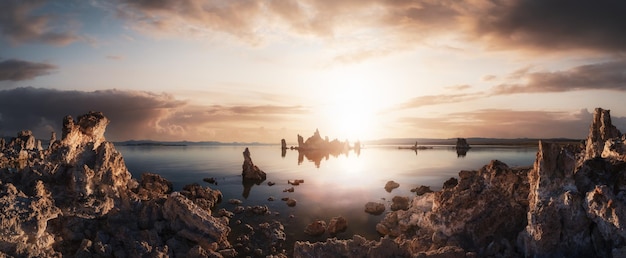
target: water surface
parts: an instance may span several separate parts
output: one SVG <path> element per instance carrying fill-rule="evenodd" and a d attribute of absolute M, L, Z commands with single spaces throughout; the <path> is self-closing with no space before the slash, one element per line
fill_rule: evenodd
<path fill-rule="evenodd" d="M 158 173 L 172 182 L 176 191 L 187 184 L 198 183 L 222 191 L 225 200 L 236 198 L 242 200 L 244 206 L 265 205 L 280 215 L 270 215 L 284 224 L 290 244 L 295 240 L 322 241 L 328 236 L 316 237 L 306 236 L 303 232 L 305 225 L 317 219 L 328 221 L 333 217 L 341 215 L 348 219 L 348 230 L 337 238 L 351 238 L 353 234 L 359 234 L 369 239 L 378 239 L 374 226 L 384 215 L 373 216 L 364 212 L 364 204 L 370 201 L 386 202 L 388 213 L 391 199 L 396 195 L 413 196 L 409 189 L 422 185 L 430 186 L 434 190 L 438 190 L 446 179 L 457 177 L 459 170 L 477 170 L 495 158 L 511 166 L 531 166 L 535 158 L 537 147 L 475 146 L 462 157 L 450 146 L 436 146 L 432 149 L 414 151 L 399 149 L 395 146 L 367 146 L 358 155 L 352 152 L 335 156 L 330 155 L 319 160 L 309 160 L 305 155 L 299 163 L 298 151 L 288 149 L 283 158 L 279 146 L 257 146 L 249 146 L 253 162 L 267 173 L 267 181 L 245 190 L 241 180 L 244 147 L 240 146 L 115 146 L 123 154 L 127 166 L 135 179 L 145 172 Z M 294 193 L 284 193 L 284 189 L 291 187 L 286 181 L 303 178 L 304 183 L 295 187 Z M 398 182 L 400 187 L 390 192 L 385 191 L 384 186 L 389 179 Z M 281 197 L 289 197 L 297 200 L 296 207 L 287 207 Z M 207 177 L 217 178 L 218 185 L 209 185 L 201 180 Z M 218 207 L 233 211 L 233 206 L 224 201 Z M 267 186 L 268 181 L 276 182 L 275 186 Z M 274 197 L 275 201 L 267 201 L 269 196 Z"/>

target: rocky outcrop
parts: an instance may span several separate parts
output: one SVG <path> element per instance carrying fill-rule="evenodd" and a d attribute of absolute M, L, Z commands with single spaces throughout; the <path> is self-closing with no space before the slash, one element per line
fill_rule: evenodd
<path fill-rule="evenodd" d="M 153 174 L 143 174 L 139 182 L 132 178 L 121 155 L 104 136 L 105 129 L 109 121 L 101 112 L 91 112 L 76 118 L 66 117 L 63 122 L 63 137 L 59 140 L 53 140 L 47 149 L 41 150 L 30 131 L 23 131 L 7 145 L 0 149 L 0 214 L 0 256 L 33 257 L 56 257 L 67 256 L 92 257 L 157 257 L 198 255 L 217 256 L 232 250 L 226 238 L 230 231 L 227 218 L 218 218 L 211 216 L 211 210 L 221 197 L 220 192 L 192 185 L 185 188 L 184 195 L 172 191 L 172 184 L 160 176 Z"/>
<path fill-rule="evenodd" d="M 328 232 L 331 236 L 335 236 L 339 233 L 346 231 L 348 225 L 347 224 L 347 220 L 342 216 L 337 216 L 339 217 L 335 217 L 331 218 L 328 224 L 327 230 Z"/>
<path fill-rule="evenodd" d="M 468 144 L 466 139 L 464 138 L 457 138 L 456 144 L 455 147 L 457 149 L 468 149 L 472 147 Z"/>
<path fill-rule="evenodd" d="M 610 115 L 610 110 L 605 110 L 601 108 L 596 108 L 590 128 L 586 143 L 585 155 L 585 159 L 590 159 L 598 157 L 606 158 L 611 155 L 608 153 L 603 153 L 606 145 L 618 145 L 617 142 L 622 143 L 623 141 L 621 133 L 612 123 Z"/>
<path fill-rule="evenodd" d="M 365 212 L 375 215 L 379 215 L 383 213 L 385 210 L 385 206 L 383 203 L 369 202 L 365 204 Z"/>
<path fill-rule="evenodd" d="M 282 150 L 286 150 L 287 148 L 286 140 L 285 139 L 281 139 L 281 148 Z"/>
<path fill-rule="evenodd" d="M 249 150 L 247 147 L 243 152 L 244 160 L 242 167 L 242 176 L 243 180 L 252 181 L 258 182 L 259 183 L 265 180 L 266 180 L 266 173 L 257 167 L 252 161 Z"/>
<path fill-rule="evenodd" d="M 584 145 L 570 145 L 540 141 L 536 160 L 532 168 L 511 168 L 499 161 L 494 161 L 477 171 L 460 171 L 457 179 L 448 180 L 441 191 L 423 194 L 413 198 L 407 210 L 391 211 L 376 227 L 378 232 L 386 236 L 379 241 L 367 241 L 356 236 L 351 240 L 330 239 L 323 243 L 296 242 L 294 257 L 327 255 L 346 256 L 357 254 L 364 256 L 371 255 L 372 249 L 379 245 L 388 244 L 388 250 L 395 250 L 396 256 L 439 257 L 443 254 L 453 257 L 620 257 L 626 253 L 626 211 L 626 163 L 622 146 L 624 137 L 611 123 L 608 110 L 596 109 L 588 138 Z"/>
<path fill-rule="evenodd" d="M 326 230 L 326 222 L 321 220 L 317 220 L 307 225 L 304 231 L 306 235 L 313 236 L 320 236 L 324 234 Z"/>
<path fill-rule="evenodd" d="M 398 188 L 400 186 L 399 183 L 396 182 L 392 180 L 386 183 L 384 187 L 387 192 L 391 192 L 394 189 Z"/>

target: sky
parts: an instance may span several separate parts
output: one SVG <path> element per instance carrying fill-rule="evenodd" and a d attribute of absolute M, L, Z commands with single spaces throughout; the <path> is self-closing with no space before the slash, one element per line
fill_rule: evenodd
<path fill-rule="evenodd" d="M 20 130 L 31 129 L 38 138 L 48 138 L 52 130 L 60 134 L 63 116 L 78 116 L 91 110 L 103 112 L 111 121 L 106 132 L 106 139 L 116 141 L 131 140 L 253 142 L 278 143 L 282 137 L 294 144 L 298 133 L 308 138 L 318 128 L 323 136 L 349 141 L 388 138 L 444 138 L 467 137 L 516 138 L 586 138 L 595 107 L 610 108 L 614 124 L 626 131 L 626 1 L 540 0 L 513 1 L 497 0 L 228 0 L 89 0 L 0 0 L 0 136 L 13 136 Z"/>

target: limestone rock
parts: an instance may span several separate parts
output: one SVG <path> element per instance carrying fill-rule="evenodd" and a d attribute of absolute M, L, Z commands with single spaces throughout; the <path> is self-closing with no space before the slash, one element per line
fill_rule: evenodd
<path fill-rule="evenodd" d="M 334 236 L 338 234 L 339 233 L 346 231 L 347 227 L 347 221 L 343 216 L 339 216 L 337 217 L 333 217 L 329 222 L 327 230 L 330 235 L 330 236 Z"/>
<path fill-rule="evenodd" d="M 423 186 L 424 185 L 411 189 L 411 192 L 415 192 L 418 196 L 428 193 L 433 192 L 430 188 L 429 186 Z"/>
<path fill-rule="evenodd" d="M 184 186 L 180 194 L 186 197 L 192 201 L 197 205 L 202 208 L 206 210 L 210 213 L 210 210 L 218 204 L 222 199 L 222 195 L 221 191 L 217 190 L 213 190 L 208 187 L 203 187 L 196 183 Z"/>
<path fill-rule="evenodd" d="M 590 159 L 602 156 L 603 151 L 605 147 L 606 142 L 613 139 L 621 137 L 621 133 L 612 123 L 610 115 L 610 110 L 605 110 L 601 108 L 596 108 L 593 116 L 593 120 L 590 126 L 589 134 L 586 141 L 585 159 Z"/>
<path fill-rule="evenodd" d="M 165 218 L 169 220 L 171 224 L 171 228 L 176 232 L 179 237 L 193 241 L 197 243 L 206 250 L 216 250 L 216 244 L 222 249 L 230 246 L 226 238 L 230 232 L 230 228 L 223 221 L 211 216 L 210 213 L 182 195 L 178 193 L 173 193 L 167 199 L 164 205 L 163 212 Z"/>
<path fill-rule="evenodd" d="M 320 236 L 325 233 L 326 229 L 326 223 L 323 221 L 321 220 L 317 220 L 306 226 L 304 233 L 311 236 Z"/>
<path fill-rule="evenodd" d="M 247 147 L 243 153 L 244 159 L 244 161 L 242 167 L 242 174 L 243 180 L 248 180 L 261 182 L 265 180 L 266 178 L 266 173 L 257 167 L 252 161 L 248 148 Z"/>
<path fill-rule="evenodd" d="M 394 189 L 399 187 L 400 185 L 396 182 L 392 180 L 390 181 L 388 181 L 385 185 L 385 187 L 384 187 L 387 192 L 391 192 Z"/>
<path fill-rule="evenodd" d="M 365 212 L 375 215 L 379 215 L 383 213 L 385 210 L 385 206 L 383 203 L 369 202 L 365 204 Z"/>
<path fill-rule="evenodd" d="M 392 203 L 391 207 L 390 207 L 392 211 L 403 210 L 407 210 L 409 207 L 409 199 L 408 197 L 400 196 L 394 196 L 392 199 Z"/>
<path fill-rule="evenodd" d="M 286 140 L 285 139 L 281 139 L 281 148 L 282 150 L 286 150 L 287 148 Z"/>
<path fill-rule="evenodd" d="M 163 197 L 173 191 L 173 187 L 172 183 L 168 181 L 160 175 L 151 173 L 143 173 L 139 182 L 139 186 L 136 191 L 139 197 L 143 199 L 154 199 L 159 197 Z"/>

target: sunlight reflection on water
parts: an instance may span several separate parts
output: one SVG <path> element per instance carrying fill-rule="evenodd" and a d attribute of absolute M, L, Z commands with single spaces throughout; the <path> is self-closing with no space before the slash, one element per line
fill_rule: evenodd
<path fill-rule="evenodd" d="M 451 177 L 457 177 L 459 170 L 476 170 L 487 164 L 493 159 L 501 160 L 511 166 L 531 166 L 535 158 L 537 147 L 473 147 L 465 157 L 457 157 L 456 151 L 450 146 L 436 146 L 432 149 L 415 151 L 409 150 L 400 150 L 395 146 L 369 146 L 361 151 L 360 156 L 353 153 L 330 156 L 319 161 L 319 167 L 306 158 L 298 165 L 298 151 L 288 150 L 285 157 L 281 157 L 281 146 L 249 146 L 253 162 L 267 173 L 267 181 L 251 187 L 250 194 L 247 198 L 242 197 L 244 190 L 241 179 L 244 146 L 117 146 L 134 178 L 139 178 L 141 173 L 148 171 L 159 174 L 173 182 L 175 190 L 180 190 L 185 184 L 198 183 L 222 191 L 225 200 L 232 198 L 242 199 L 245 206 L 266 205 L 272 210 L 281 213 L 275 218 L 284 224 L 291 244 L 293 240 L 308 240 L 317 241 L 324 240 L 327 235 L 316 238 L 303 235 L 304 226 L 317 218 L 328 222 L 330 218 L 341 215 L 348 219 L 348 231 L 337 236 L 339 238 L 348 238 L 357 233 L 371 239 L 378 238 L 374 225 L 385 215 L 373 216 L 364 212 L 364 203 L 371 201 L 384 202 L 389 210 L 391 200 L 395 195 L 413 196 L 409 189 L 422 185 L 428 185 L 434 190 L 440 189 L 444 181 Z M 282 190 L 292 186 L 286 181 L 303 178 L 304 183 L 295 187 L 295 192 L 285 194 Z M 400 183 L 400 187 L 389 193 L 384 190 L 384 185 L 389 179 Z M 283 196 L 297 199 L 297 207 L 288 207 L 280 200 Z M 208 185 L 201 180 L 206 177 L 215 177 L 219 185 Z M 225 208 L 232 211 L 234 207 L 223 201 L 218 208 Z M 268 181 L 276 182 L 275 186 L 267 186 Z M 276 201 L 267 201 L 271 195 Z M 296 219 L 289 219 L 289 215 L 294 215 Z"/>

